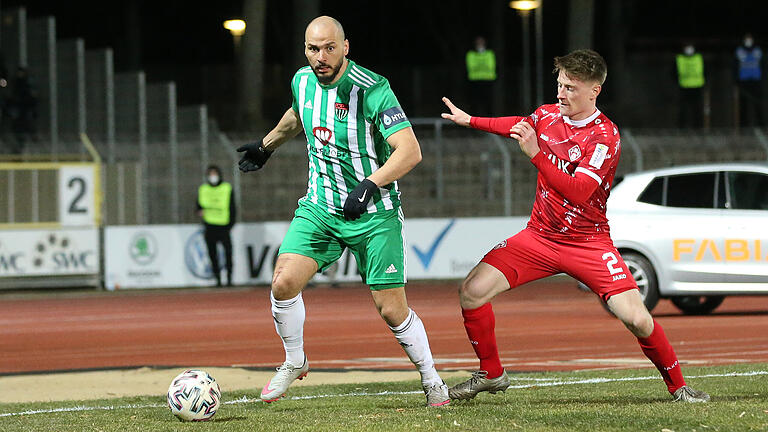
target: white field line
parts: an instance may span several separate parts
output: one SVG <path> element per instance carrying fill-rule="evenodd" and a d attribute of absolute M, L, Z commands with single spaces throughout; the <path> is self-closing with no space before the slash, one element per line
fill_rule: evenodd
<path fill-rule="evenodd" d="M 620 382 L 650 380 L 658 380 L 659 376 L 655 376 L 616 378 L 601 378 L 554 380 L 546 378 L 533 378 L 517 377 L 512 379 L 519 381 L 531 380 L 535 383 L 512 385 L 507 389 L 521 389 L 535 387 L 542 387 L 587 384 L 599 384 L 613 382 Z M 6 417 L 66 412 L 101 411 L 105 411 L 125 409 L 135 409 L 158 408 L 166 407 L 166 404 L 130 404 L 126 405 L 86 406 L 79 406 L 34 410 L 6 413 L 0 413 L 0 417 Z M 422 391 L 382 391 L 380 392 L 355 392 L 340 394 L 313 395 L 286 397 L 285 400 L 305 400 L 331 398 L 346 397 L 377 396 L 418 394 Z M 763 375 L 768 375 L 768 371 L 752 371 L 748 372 L 719 374 L 710 374 L 685 377 L 695 379 L 721 377 L 743 377 Z M 262 401 L 258 399 L 251 399 L 244 396 L 233 400 L 223 402 L 222 405 L 229 405 Z"/>

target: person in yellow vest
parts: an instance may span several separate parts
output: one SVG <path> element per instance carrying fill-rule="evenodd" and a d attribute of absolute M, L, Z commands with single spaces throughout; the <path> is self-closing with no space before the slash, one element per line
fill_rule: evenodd
<path fill-rule="evenodd" d="M 696 51 L 694 45 L 689 43 L 684 46 L 683 52 L 676 56 L 676 66 L 678 85 L 680 90 L 680 94 L 678 124 L 680 128 L 690 127 L 699 128 L 703 126 L 704 95 L 705 77 L 704 63 L 702 55 Z"/>
<path fill-rule="evenodd" d="M 467 52 L 465 57 L 469 87 L 469 101 L 473 111 L 479 115 L 492 115 L 493 87 L 496 80 L 496 60 L 495 53 L 491 50 L 486 48 L 486 40 L 481 35 L 475 38 L 475 44 L 474 49 Z"/>
<path fill-rule="evenodd" d="M 221 277 L 221 270 L 217 249 L 218 242 L 222 244 L 225 251 L 226 261 L 225 266 L 228 286 L 232 286 L 232 246 L 230 232 L 235 220 L 236 209 L 233 191 L 230 183 L 222 181 L 221 170 L 216 165 L 210 165 L 206 171 L 206 182 L 199 187 L 198 192 L 197 210 L 202 219 L 204 230 L 204 236 L 211 264 L 212 272 L 218 286 L 222 286 Z"/>

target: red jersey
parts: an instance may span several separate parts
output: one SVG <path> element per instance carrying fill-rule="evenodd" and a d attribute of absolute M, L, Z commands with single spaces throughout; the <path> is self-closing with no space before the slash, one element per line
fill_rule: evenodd
<path fill-rule="evenodd" d="M 538 169 L 536 197 L 528 226 L 551 239 L 578 240 L 601 236 L 609 236 L 609 228 L 606 216 L 606 205 L 620 156 L 620 138 L 617 126 L 598 110 L 586 119 L 576 121 L 562 116 L 557 104 L 540 106 L 532 115 L 525 117 L 471 118 L 471 127 L 509 137 L 511 126 L 523 120 L 534 126 L 541 151 L 530 160 Z"/>

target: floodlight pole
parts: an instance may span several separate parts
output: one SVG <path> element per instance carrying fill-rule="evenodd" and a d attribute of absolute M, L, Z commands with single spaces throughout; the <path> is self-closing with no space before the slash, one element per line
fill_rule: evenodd
<path fill-rule="evenodd" d="M 523 56 L 523 74 L 522 78 L 523 108 L 526 114 L 531 108 L 531 64 L 530 41 L 530 11 L 526 10 L 520 10 L 519 13 L 522 19 L 522 34 Z"/>
<path fill-rule="evenodd" d="M 539 6 L 535 11 L 535 28 L 536 38 L 535 42 L 536 46 L 536 107 L 540 106 L 544 104 L 543 85 L 544 78 L 543 67 L 543 6 L 544 0 L 539 0 Z"/>
<path fill-rule="evenodd" d="M 541 7 L 541 0 L 514 0 L 509 3 L 510 7 L 517 10 L 521 17 L 522 21 L 523 68 L 522 75 L 522 82 L 523 108 L 526 112 L 532 109 L 531 96 L 533 90 L 531 83 L 531 63 L 530 40 L 530 11 Z M 536 101 L 539 105 L 543 99 L 541 58 L 542 45 L 541 38 L 541 24 L 542 18 L 540 12 L 536 12 L 536 28 L 537 32 L 536 39 L 537 69 Z"/>

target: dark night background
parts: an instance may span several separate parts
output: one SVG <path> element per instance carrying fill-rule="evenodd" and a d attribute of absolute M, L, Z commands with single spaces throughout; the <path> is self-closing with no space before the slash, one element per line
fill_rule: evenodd
<path fill-rule="evenodd" d="M 350 58 L 388 77 L 406 109 L 417 116 L 438 116 L 440 107 L 438 92 L 460 96 L 464 68 L 463 57 L 476 34 L 488 35 L 490 49 L 502 49 L 504 58 L 499 67 L 509 71 L 505 91 L 511 99 L 502 105 L 505 111 L 518 109 L 519 94 L 518 74 L 522 64 L 520 45 L 521 20 L 516 11 L 491 1 L 457 1 L 365 2 L 319 0 L 321 14 L 332 15 L 342 22 L 351 45 Z M 222 26 L 222 20 L 241 16 L 242 0 L 223 0 L 202 3 L 177 0 L 152 1 L 144 0 L 112 1 L 78 0 L 65 1 L 1 0 L 3 10 L 23 4 L 29 17 L 51 15 L 56 17 L 57 38 L 83 37 L 87 48 L 113 47 L 116 71 L 144 69 L 148 80 L 172 80 L 177 82 L 180 103 L 207 103 L 214 108 L 225 104 L 220 100 L 233 90 L 223 85 L 234 61 L 232 37 Z M 685 40 L 692 40 L 713 64 L 726 65 L 744 32 L 751 31 L 759 45 L 766 43 L 765 19 L 768 15 L 768 3 L 761 0 L 747 0 L 724 3 L 692 0 L 659 2 L 632 0 L 622 1 L 620 23 L 613 23 L 607 6 L 612 0 L 594 0 L 594 29 L 593 48 L 604 54 L 609 65 L 609 84 L 616 65 L 609 46 L 617 28 L 626 34 L 622 46 L 628 63 L 637 62 L 654 67 L 667 64 L 652 58 L 667 55 L 671 74 L 673 56 Z M 288 80 L 297 67 L 296 52 L 302 52 L 301 40 L 296 41 L 293 20 L 294 8 L 298 1 L 267 1 L 265 24 L 265 73 L 264 114 L 268 122 L 276 120 L 288 104 L 290 96 Z M 553 81 L 549 74 L 552 56 L 563 54 L 567 49 L 569 7 L 574 3 L 566 0 L 544 0 L 544 41 L 545 101 L 551 101 L 554 95 Z M 418 96 L 412 88 L 410 70 L 422 68 L 426 81 L 433 73 L 453 78 L 440 80 L 440 91 L 426 87 Z M 492 22 L 503 23 L 503 43 L 492 38 Z M 602 104 L 616 103 L 616 93 L 609 85 L 601 98 Z M 668 77 L 673 89 L 675 79 Z M 621 86 L 633 85 L 625 80 Z"/>

